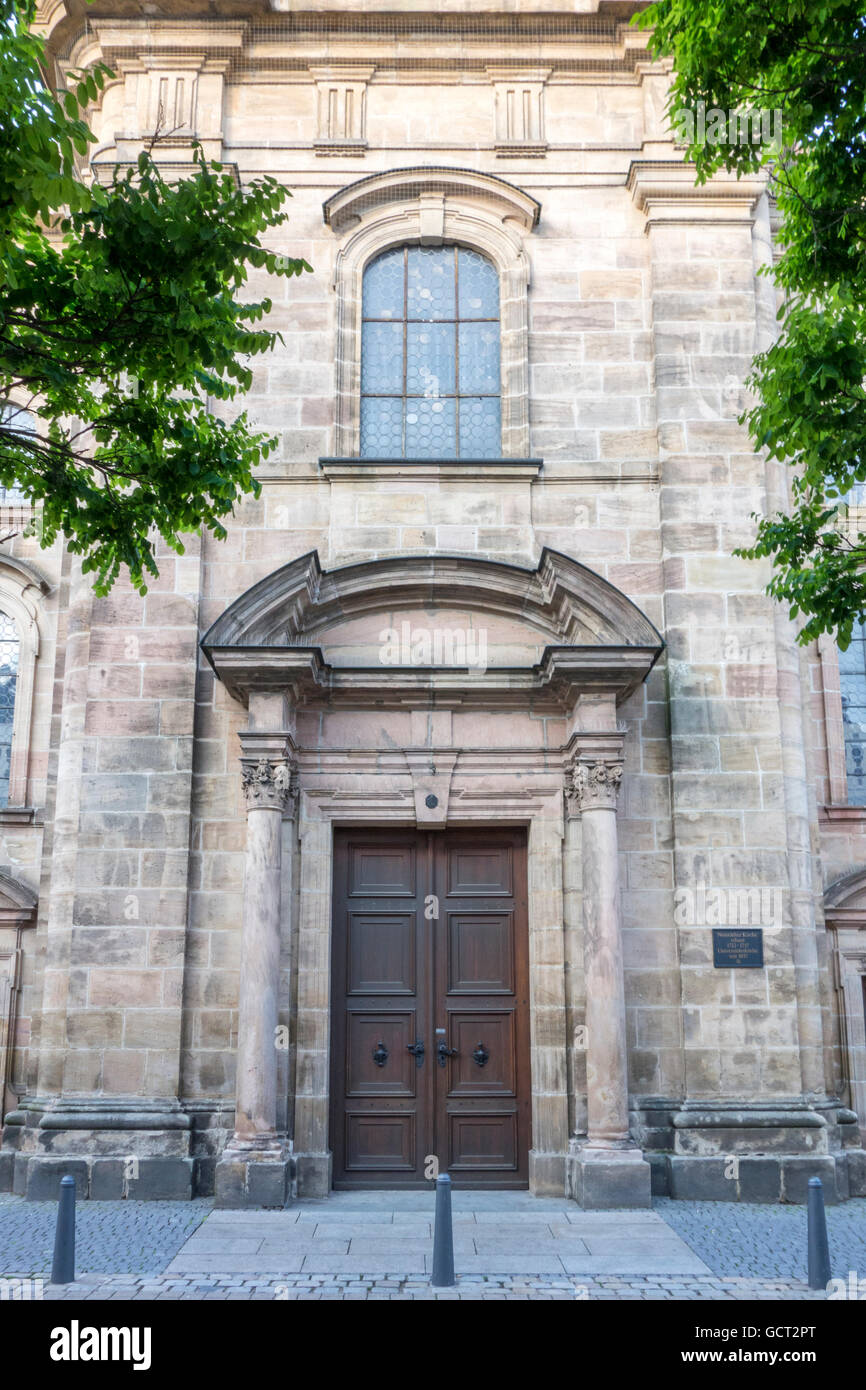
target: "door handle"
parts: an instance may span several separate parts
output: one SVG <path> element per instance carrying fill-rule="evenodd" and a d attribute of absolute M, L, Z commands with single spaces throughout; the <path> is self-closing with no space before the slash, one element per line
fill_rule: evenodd
<path fill-rule="evenodd" d="M 416 1068 L 420 1068 L 423 1064 L 425 1053 L 425 1045 L 422 1039 L 416 1037 L 415 1044 L 407 1044 L 407 1050 L 415 1056 Z"/>
<path fill-rule="evenodd" d="M 446 1058 L 458 1055 L 458 1049 L 447 1048 L 445 1041 L 440 1041 L 437 1047 L 437 1058 L 439 1066 L 443 1068 L 446 1066 Z"/>

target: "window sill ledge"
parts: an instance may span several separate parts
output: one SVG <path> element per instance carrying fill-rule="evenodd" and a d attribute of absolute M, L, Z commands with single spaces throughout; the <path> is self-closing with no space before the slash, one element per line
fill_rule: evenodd
<path fill-rule="evenodd" d="M 447 478 L 465 482 L 475 482 L 482 479 L 521 481 L 538 477 L 543 465 L 542 459 L 515 458 L 438 460 L 432 459 L 394 459 L 331 457 L 321 457 L 318 465 L 325 478 L 393 477 L 401 476 Z"/>
<path fill-rule="evenodd" d="M 15 825 L 36 823 L 37 819 L 37 810 L 32 807 L 1 807 L 0 812 L 0 825 Z"/>
<path fill-rule="evenodd" d="M 866 806 L 846 805 L 823 805 L 819 811 L 819 819 L 823 821 L 840 822 L 856 822 L 866 823 Z"/>

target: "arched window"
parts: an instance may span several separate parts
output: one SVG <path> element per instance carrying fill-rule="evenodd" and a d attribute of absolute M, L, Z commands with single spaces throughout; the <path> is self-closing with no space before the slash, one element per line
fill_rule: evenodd
<path fill-rule="evenodd" d="M 35 417 L 25 408 L 8 401 L 0 404 L 0 424 L 8 433 L 8 437 L 11 442 L 20 443 L 24 440 L 35 438 L 37 432 Z M 6 485 L 0 484 L 0 503 L 20 504 L 29 500 L 13 480 Z"/>
<path fill-rule="evenodd" d="M 364 270 L 362 298 L 360 453 L 364 458 L 471 459 L 498 458 L 502 452 L 500 385 L 500 302 L 498 273 L 492 262 L 477 252 L 454 245 L 432 247 L 412 245 L 396 248 L 378 256 Z"/>
<path fill-rule="evenodd" d="M 20 641 L 15 622 L 5 613 L 0 610 L 0 808 L 9 804 L 10 783 L 16 691 L 20 661 Z"/>
<path fill-rule="evenodd" d="M 848 650 L 838 652 L 847 780 L 847 804 L 854 806 L 866 806 L 866 625 L 855 624 Z"/>

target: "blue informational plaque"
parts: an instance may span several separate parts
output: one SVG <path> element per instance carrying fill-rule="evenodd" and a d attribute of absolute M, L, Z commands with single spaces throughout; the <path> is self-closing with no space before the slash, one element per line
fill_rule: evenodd
<path fill-rule="evenodd" d="M 713 928 L 713 963 L 716 968 L 759 968 L 764 966 L 763 949 L 763 932 L 761 928 Z"/>

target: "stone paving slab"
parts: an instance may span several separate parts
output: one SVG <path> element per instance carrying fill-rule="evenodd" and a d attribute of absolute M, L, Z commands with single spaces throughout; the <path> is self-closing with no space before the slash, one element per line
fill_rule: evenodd
<path fill-rule="evenodd" d="M 227 1274 L 249 1272 L 256 1264 L 260 1274 L 297 1272 L 337 1275 L 341 1273 L 430 1273 L 432 1254 L 432 1194 L 341 1193 L 323 1201 L 297 1203 L 298 1218 L 291 1224 L 255 1211 L 245 1223 L 241 1213 L 214 1213 L 193 1235 L 168 1267 L 168 1274 L 193 1273 L 196 1269 Z M 532 1197 L 522 1193 L 455 1193 L 454 1255 L 461 1274 L 548 1275 L 579 1273 L 709 1273 L 708 1267 L 655 1212 L 584 1213 L 582 1222 L 568 1219 L 573 1213 L 565 1199 Z M 390 1195 L 397 1205 L 386 1205 Z"/>

